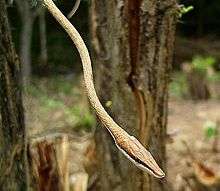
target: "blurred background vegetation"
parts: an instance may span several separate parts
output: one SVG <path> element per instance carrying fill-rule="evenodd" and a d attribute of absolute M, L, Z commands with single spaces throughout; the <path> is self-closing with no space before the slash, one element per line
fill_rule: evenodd
<path fill-rule="evenodd" d="M 220 2 L 216 0 L 212 1 L 202 0 L 197 1 L 189 0 L 183 0 L 178 3 L 186 7 L 193 6 L 193 9 L 182 15 L 178 22 L 175 52 L 174 54 L 173 73 L 172 81 L 170 85 L 170 94 L 178 97 L 191 98 L 193 93 L 189 86 L 190 81 L 195 79 L 187 79 L 187 73 L 191 73 L 192 71 L 200 73 L 200 77 L 205 81 L 208 91 L 212 91 L 212 93 L 208 92 L 209 96 L 198 96 L 201 97 L 210 97 L 219 98 L 218 87 L 213 88 L 220 79 L 220 55 L 219 51 L 220 45 L 220 17 L 219 13 L 220 9 Z M 41 24 L 38 16 L 34 21 L 31 42 L 31 73 L 34 78 L 47 77 L 53 77 L 59 75 L 70 76 L 79 76 L 82 72 L 80 61 L 80 58 L 75 48 L 73 48 L 71 41 L 69 41 L 67 36 L 53 18 L 46 12 L 45 18 L 46 24 L 46 35 L 47 57 L 47 62 L 43 63 L 41 59 L 40 34 L 39 28 Z M 88 21 L 90 0 L 82 0 L 79 9 L 71 20 L 79 31 L 86 43 L 89 48 L 90 46 L 89 33 L 89 25 Z M 20 52 L 22 46 L 20 42 L 22 29 L 22 23 L 19 12 L 14 3 L 8 10 L 12 29 L 13 37 L 16 46 L 17 52 Z M 60 8 L 66 16 L 71 9 L 73 3 L 69 1 L 65 2 L 58 1 L 59 8 Z M 31 8 L 32 12 L 36 10 L 38 6 L 34 4 Z"/>

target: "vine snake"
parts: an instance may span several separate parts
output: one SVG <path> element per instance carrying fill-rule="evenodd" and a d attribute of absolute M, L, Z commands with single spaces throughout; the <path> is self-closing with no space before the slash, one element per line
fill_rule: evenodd
<path fill-rule="evenodd" d="M 100 102 L 95 90 L 93 79 L 93 75 L 91 61 L 89 53 L 87 48 L 83 40 L 78 32 L 75 28 L 56 6 L 53 2 L 53 0 L 43 0 L 44 4 L 49 11 L 59 23 L 63 27 L 70 37 L 75 45 L 80 55 L 82 63 L 85 85 L 87 93 L 88 98 L 91 104 L 100 120 L 110 133 L 114 140 L 115 144 L 120 151 L 132 162 L 139 168 L 145 171 L 158 178 L 164 178 L 165 174 L 158 165 L 149 151 L 147 151 L 145 147 L 133 136 L 131 136 L 113 120 L 105 110 Z"/>

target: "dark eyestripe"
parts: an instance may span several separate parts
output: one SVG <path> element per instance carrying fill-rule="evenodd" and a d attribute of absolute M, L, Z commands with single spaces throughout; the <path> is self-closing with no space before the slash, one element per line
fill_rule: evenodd
<path fill-rule="evenodd" d="M 141 160 L 135 156 L 133 155 L 132 155 L 126 151 L 127 150 L 121 149 L 124 150 L 128 155 L 129 156 L 135 161 L 140 164 L 149 169 L 154 173 L 157 174 L 152 168 L 147 165 L 145 164 L 147 163 L 145 163 Z"/>
<path fill-rule="evenodd" d="M 145 167 L 149 169 L 154 173 L 157 174 L 150 166 L 146 165 L 146 163 L 145 163 L 141 160 L 138 158 L 134 156 L 135 157 L 131 157 L 131 155 L 128 155 L 132 158 L 137 162 Z"/>

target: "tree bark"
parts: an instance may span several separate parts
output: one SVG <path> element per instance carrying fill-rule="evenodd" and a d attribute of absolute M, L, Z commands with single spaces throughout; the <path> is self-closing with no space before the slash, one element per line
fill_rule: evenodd
<path fill-rule="evenodd" d="M 192 70 L 186 73 L 187 77 L 187 80 L 189 88 L 189 92 L 192 99 L 192 100 L 196 101 L 201 100 L 207 100 L 211 97 L 209 87 L 207 80 L 206 74 L 203 73 L 192 69 Z"/>
<path fill-rule="evenodd" d="M 91 6 L 91 32 L 95 58 L 96 83 L 99 96 L 103 105 L 108 105 L 107 110 L 120 125 L 127 131 L 138 138 L 151 152 L 162 168 L 166 171 L 165 139 L 167 119 L 168 85 L 173 52 L 174 39 L 177 10 L 177 5 L 175 0 L 154 1 L 144 0 L 120 0 L 114 1 L 102 0 L 104 1 L 94 0 Z M 110 137 L 108 132 L 102 128 L 97 128 L 96 136 L 98 164 L 97 169 L 99 173 L 99 180 L 94 190 L 134 191 L 149 190 L 156 191 L 166 190 L 167 186 L 166 179 L 159 180 L 152 177 L 138 169 L 126 159 L 113 145 L 113 141 Z"/>
<path fill-rule="evenodd" d="M 22 67 L 21 66 L 23 80 L 23 84 L 25 85 L 29 84 L 31 75 L 31 49 L 32 35 L 33 25 L 35 17 L 33 14 L 32 10 L 30 8 L 29 3 L 28 1 L 16 0 L 17 7 L 21 18 L 22 24 L 20 36 L 20 55 Z"/>
<path fill-rule="evenodd" d="M 0 137 L 0 190 L 6 191 L 25 190 L 26 184 L 25 155 L 25 131 L 23 110 L 22 101 L 21 91 L 19 78 L 20 70 L 20 64 L 13 45 L 7 16 L 6 9 L 5 0 L 0 0 L 0 67 L 0 106 L 1 112 Z"/>
<path fill-rule="evenodd" d="M 39 15 L 39 21 L 40 37 L 40 64 L 42 68 L 44 67 L 46 71 L 48 67 L 47 64 L 48 57 L 47 52 L 47 40 L 46 25 L 45 14 L 45 10 L 46 9 L 42 8 Z"/>

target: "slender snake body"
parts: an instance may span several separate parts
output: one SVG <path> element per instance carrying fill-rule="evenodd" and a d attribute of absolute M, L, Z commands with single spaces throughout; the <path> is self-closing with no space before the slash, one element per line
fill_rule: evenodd
<path fill-rule="evenodd" d="M 85 85 L 87 93 L 89 100 L 97 115 L 101 121 L 108 130 L 112 136 L 118 149 L 131 161 L 138 167 L 143 170 L 149 173 L 158 178 L 162 178 L 166 175 L 160 168 L 150 153 L 145 148 L 135 137 L 131 136 L 116 123 L 109 115 L 105 110 L 98 98 L 94 86 L 92 68 L 90 56 L 86 46 L 83 40 L 78 32 L 65 16 L 63 15 L 53 2 L 52 0 L 43 0 L 44 4 L 50 12 L 65 30 L 68 34 L 72 40 L 76 47 L 80 55 L 82 63 Z"/>

